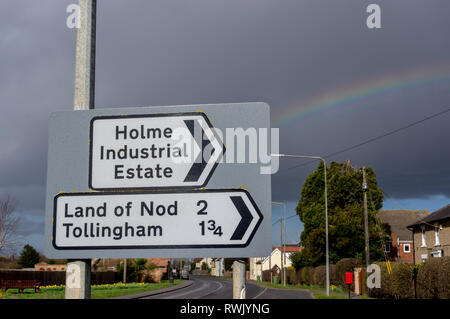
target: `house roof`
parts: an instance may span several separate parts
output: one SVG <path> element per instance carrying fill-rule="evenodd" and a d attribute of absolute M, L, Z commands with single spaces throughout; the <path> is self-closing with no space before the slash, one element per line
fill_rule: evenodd
<path fill-rule="evenodd" d="M 409 227 L 413 228 L 420 225 L 424 223 L 432 223 L 441 220 L 450 218 L 450 204 L 447 205 L 437 210 L 431 214 L 425 217 L 420 220 L 413 223 L 408 226 Z"/>
<path fill-rule="evenodd" d="M 387 223 L 390 227 L 392 232 L 401 240 L 411 240 L 411 231 L 407 227 L 412 224 L 424 218 L 431 213 L 427 210 L 380 210 L 377 215 L 380 219 L 382 223 Z"/>
<path fill-rule="evenodd" d="M 295 252 L 299 252 L 301 249 L 301 247 L 296 245 L 295 246 L 287 245 L 286 246 L 286 253 Z M 276 246 L 271 248 L 273 249 L 271 250 L 279 249 L 277 250 L 284 251 L 284 245 L 280 250 L 280 246 Z"/>
<path fill-rule="evenodd" d="M 203 260 L 205 258 L 194 258 L 194 262 L 197 263 Z"/>

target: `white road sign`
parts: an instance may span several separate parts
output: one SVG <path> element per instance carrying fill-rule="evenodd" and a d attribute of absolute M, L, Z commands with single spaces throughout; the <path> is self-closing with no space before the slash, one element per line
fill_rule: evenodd
<path fill-rule="evenodd" d="M 148 249 L 207 248 L 226 248 L 247 247 L 262 221 L 263 216 L 248 192 L 242 189 L 233 189 L 229 190 L 196 190 L 144 193 L 137 192 L 67 193 L 58 194 L 54 200 L 53 230 L 52 243 L 56 250 L 93 249 Z"/>
<path fill-rule="evenodd" d="M 209 120 L 203 112 L 192 112 L 190 113 L 152 114 L 109 116 L 98 116 L 91 119 L 90 134 L 90 152 L 89 185 L 91 189 L 98 190 L 177 188 L 197 188 L 205 186 L 224 153 L 224 147 L 222 142 L 215 132 Z"/>

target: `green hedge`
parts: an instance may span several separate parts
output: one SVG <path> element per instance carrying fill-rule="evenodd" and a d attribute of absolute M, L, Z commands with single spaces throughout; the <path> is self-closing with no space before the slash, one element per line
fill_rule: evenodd
<path fill-rule="evenodd" d="M 417 297 L 423 299 L 450 299 L 450 256 L 446 257 L 438 258 L 432 258 L 422 264 L 419 269 L 417 275 Z"/>
<path fill-rule="evenodd" d="M 387 266 L 385 262 L 376 262 L 375 264 L 379 265 L 381 270 L 381 288 L 375 288 L 371 289 L 370 296 L 375 298 L 404 299 L 414 298 L 413 279 L 413 266 L 407 263 L 403 262 L 392 262 L 390 263 L 392 271 L 390 275 L 387 270 Z"/>
<path fill-rule="evenodd" d="M 353 272 L 355 267 L 359 267 L 363 266 L 363 262 L 359 259 L 353 258 L 344 258 L 337 262 L 336 265 L 334 276 L 334 282 L 339 286 L 345 289 L 347 289 L 347 285 L 345 283 L 345 273 L 348 272 Z M 354 284 L 352 284 L 351 289 L 354 290 Z"/>

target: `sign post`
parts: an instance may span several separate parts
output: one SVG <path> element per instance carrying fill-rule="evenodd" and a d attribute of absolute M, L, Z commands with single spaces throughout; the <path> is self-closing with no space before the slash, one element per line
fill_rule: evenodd
<path fill-rule="evenodd" d="M 75 80 L 74 101 L 74 110 L 81 110 L 94 109 L 95 103 L 95 59 L 96 37 L 96 0 L 79 0 L 80 25 L 77 31 L 76 50 Z M 90 299 L 91 292 L 90 287 L 91 263 L 91 259 L 79 259 L 81 260 L 69 261 L 66 273 L 66 278 L 65 299 Z M 68 272 L 71 268 L 72 272 Z"/>

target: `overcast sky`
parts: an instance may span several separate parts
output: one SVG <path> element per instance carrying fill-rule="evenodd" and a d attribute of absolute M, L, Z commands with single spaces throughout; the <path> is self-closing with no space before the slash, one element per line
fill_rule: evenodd
<path fill-rule="evenodd" d="M 450 108 L 450 2 L 435 0 L 364 1 L 360 0 L 151 0 L 98 0 L 97 31 L 96 108 L 264 101 L 271 106 L 272 126 L 280 128 L 280 153 L 326 156 L 393 131 Z M 22 218 L 21 231 L 32 246 L 42 251 L 43 245 L 48 126 L 50 112 L 73 109 L 73 92 L 76 30 L 66 27 L 66 7 L 76 0 L 1 0 L 0 7 L 0 193 L 12 193 L 20 202 L 18 212 Z M 350 160 L 356 166 L 368 165 L 375 170 L 380 187 L 405 209 L 428 209 L 432 211 L 450 203 L 450 111 L 388 136 L 327 158 L 336 161 Z M 308 161 L 282 159 L 279 173 L 272 177 L 273 200 L 288 202 L 288 216 L 293 215 L 304 178 L 316 168 L 316 163 L 293 168 Z M 366 8 L 372 2 L 381 6 L 381 29 L 368 29 Z M 288 241 L 298 242 L 301 226 L 297 218 L 291 218 Z M 384 208 L 397 208 L 387 197 Z M 275 222 L 282 209 L 276 207 L 272 216 Z M 274 244 L 280 238 L 274 227 Z"/>

